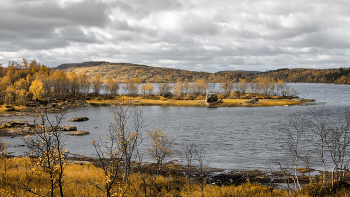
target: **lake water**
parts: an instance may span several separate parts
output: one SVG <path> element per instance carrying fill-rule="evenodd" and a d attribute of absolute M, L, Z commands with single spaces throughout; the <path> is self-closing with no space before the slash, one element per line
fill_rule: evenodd
<path fill-rule="evenodd" d="M 174 153 L 168 160 L 176 159 L 182 162 L 183 143 L 195 142 L 204 154 L 206 159 L 209 163 L 209 167 L 214 167 L 228 169 L 258 169 L 272 167 L 277 167 L 275 160 L 281 160 L 285 161 L 290 160 L 291 157 L 285 149 L 283 144 L 279 138 L 283 135 L 277 128 L 281 121 L 285 119 L 287 115 L 296 112 L 307 113 L 310 108 L 317 108 L 324 105 L 329 109 L 337 112 L 346 109 L 350 109 L 350 86 L 346 85 L 316 84 L 287 84 L 296 90 L 300 98 L 312 99 L 316 100 L 317 105 L 306 105 L 285 107 L 281 106 L 271 107 L 224 107 L 214 108 L 192 107 L 174 107 L 144 106 L 140 107 L 142 110 L 146 119 L 146 126 L 142 135 L 143 141 L 139 148 L 141 152 L 146 151 L 149 140 L 147 136 L 146 130 L 154 130 L 160 127 L 164 133 L 175 140 L 174 148 Z M 70 153 L 79 153 L 89 156 L 95 156 L 95 151 L 92 145 L 92 139 L 96 140 L 107 135 L 110 123 L 112 123 L 114 115 L 113 113 L 114 109 L 109 107 L 91 107 L 87 108 L 79 108 L 69 111 L 66 115 L 62 125 L 70 125 L 77 126 L 78 130 L 89 131 L 91 135 L 81 136 L 67 136 L 65 139 L 66 143 L 66 147 Z M 9 144 L 8 152 L 12 152 L 15 155 L 22 155 L 28 152 L 27 147 L 17 146 L 24 144 L 20 137 L 11 138 L 7 137 L 3 137 L 3 141 Z M 90 120 L 86 122 L 67 122 L 69 118 L 88 116 Z M 322 166 L 316 161 L 311 167 L 319 168 Z M 147 155 L 145 155 L 143 161 L 147 162 L 151 161 Z M 310 140 L 314 137 L 308 136 Z"/>

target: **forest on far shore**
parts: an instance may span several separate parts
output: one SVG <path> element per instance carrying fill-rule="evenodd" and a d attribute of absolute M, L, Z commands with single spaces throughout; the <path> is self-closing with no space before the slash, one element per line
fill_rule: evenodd
<path fill-rule="evenodd" d="M 102 91 L 110 97 L 114 97 L 118 95 L 119 85 L 121 83 L 111 76 L 105 79 L 98 73 L 92 76 L 85 73 L 78 73 L 74 71 L 67 72 L 66 70 L 52 69 L 33 60 L 29 63 L 25 58 L 22 64 L 12 62 L 8 67 L 0 67 L 0 104 L 6 103 L 9 104 L 20 104 L 24 105 L 29 101 L 48 98 L 52 98 L 62 100 L 69 98 L 86 99 L 88 95 L 98 96 Z M 141 77 L 130 78 L 124 81 L 124 87 L 125 94 L 134 97 L 138 95 L 140 84 L 142 94 L 150 96 L 157 94 L 166 98 L 181 99 L 192 99 L 198 96 L 204 96 L 208 90 L 208 82 L 204 78 L 193 81 L 186 80 L 182 81 L 178 81 L 173 84 L 165 83 L 161 83 L 157 91 L 151 83 L 153 80 L 147 81 L 142 80 Z M 221 83 L 219 88 L 223 98 L 241 98 L 245 93 L 280 96 L 286 97 L 294 95 L 293 91 L 281 80 L 276 81 L 271 77 L 259 77 L 249 82 L 242 78 L 239 78 L 238 83 L 235 84 L 234 80 L 228 79 Z"/>
<path fill-rule="evenodd" d="M 23 58 L 23 63 L 12 62 L 6 67 L 0 66 L 0 103 L 10 103 L 25 104 L 26 101 L 50 97 L 63 99 L 68 98 L 86 98 L 88 94 L 93 93 L 96 97 L 102 90 L 110 96 L 114 96 L 118 95 L 119 84 L 124 83 L 124 89 L 127 95 L 135 96 L 139 94 L 139 87 L 142 83 L 141 90 L 142 94 L 151 96 L 158 92 L 159 95 L 170 97 L 177 99 L 188 99 L 192 96 L 196 96 L 205 95 L 208 88 L 208 83 L 220 83 L 220 92 L 224 97 L 237 98 L 241 98 L 241 94 L 248 93 L 266 95 L 290 96 L 296 94 L 285 84 L 288 82 L 306 82 L 325 83 L 350 84 L 349 76 L 350 68 L 328 69 L 321 70 L 311 69 L 280 69 L 275 71 L 271 71 L 258 73 L 251 73 L 242 71 L 213 73 L 186 71 L 177 69 L 161 68 L 130 64 L 117 64 L 105 62 L 89 62 L 85 63 L 60 66 L 56 68 L 50 68 L 33 60 L 30 62 Z M 161 83 L 158 91 L 154 89 L 154 86 L 150 83 Z"/>
<path fill-rule="evenodd" d="M 237 71 L 222 71 L 215 73 L 190 71 L 178 69 L 147 66 L 127 63 L 113 63 L 101 61 L 99 62 L 88 62 L 64 64 L 52 69 L 64 70 L 62 71 L 69 72 L 73 71 L 79 74 L 85 74 L 88 76 L 100 75 L 105 81 L 110 77 L 114 78 L 117 82 L 124 83 L 126 80 L 138 77 L 140 78 L 142 83 L 175 83 L 179 81 L 184 81 L 193 82 L 199 79 L 202 79 L 209 83 L 223 83 L 229 81 L 237 84 L 241 78 L 251 83 L 254 79 L 261 77 L 270 77 L 274 79 L 274 81 L 282 81 L 286 83 L 325 83 L 346 84 L 350 84 L 350 68 L 315 69 L 299 68 L 291 69 L 285 68 L 263 72 Z"/>

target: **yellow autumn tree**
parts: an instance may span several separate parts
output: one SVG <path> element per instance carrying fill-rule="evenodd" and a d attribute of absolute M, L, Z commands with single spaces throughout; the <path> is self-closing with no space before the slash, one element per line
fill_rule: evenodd
<path fill-rule="evenodd" d="M 67 76 L 66 74 L 68 81 L 69 85 L 71 94 L 72 94 L 76 96 L 79 92 L 80 86 L 79 82 L 79 78 L 77 74 L 73 71 L 68 73 L 67 72 Z"/>
<path fill-rule="evenodd" d="M 84 73 L 80 75 L 79 76 L 80 90 L 86 97 L 88 93 L 89 93 L 91 85 L 91 81 L 89 77 Z"/>
<path fill-rule="evenodd" d="M 145 96 L 146 92 L 150 97 L 151 93 L 152 95 L 154 90 L 154 85 L 149 84 L 151 83 L 147 83 L 143 85 L 142 84 L 141 89 L 142 92 Z"/>
<path fill-rule="evenodd" d="M 155 159 L 159 170 L 165 159 L 173 153 L 171 152 L 173 152 L 171 148 L 173 144 L 173 139 L 168 137 L 167 134 L 164 134 L 160 127 L 159 129 L 156 130 L 151 132 L 147 131 L 148 136 L 151 138 L 151 144 L 149 145 L 148 152 L 151 158 Z"/>
<path fill-rule="evenodd" d="M 147 90 L 147 86 L 144 84 L 145 85 L 141 85 L 141 90 L 143 95 L 145 95 Z"/>
<path fill-rule="evenodd" d="M 117 92 L 119 88 L 118 82 L 116 81 L 111 77 L 110 76 L 107 80 L 106 86 L 106 90 L 110 93 L 111 96 L 113 96 L 117 95 Z"/>
<path fill-rule="evenodd" d="M 178 81 L 174 87 L 174 91 L 173 89 L 174 94 L 176 94 L 176 99 L 178 99 L 180 97 L 183 90 L 183 83 L 179 81 Z"/>
<path fill-rule="evenodd" d="M 103 82 L 100 75 L 96 74 L 98 75 L 95 75 L 95 77 L 92 82 L 93 88 L 94 93 L 98 95 L 101 90 L 103 86 Z"/>
<path fill-rule="evenodd" d="M 236 86 L 237 91 L 239 91 L 241 93 L 245 93 L 247 89 L 247 81 L 245 79 L 241 78 L 239 78 L 239 81 L 237 85 Z"/>
<path fill-rule="evenodd" d="M 223 94 L 227 95 L 228 94 L 233 90 L 234 86 L 234 85 L 231 81 L 227 81 L 225 82 L 220 85 L 220 89 L 222 93 Z"/>
<path fill-rule="evenodd" d="M 138 87 L 141 82 L 141 79 L 139 78 L 135 78 L 133 79 L 129 79 L 125 81 L 125 85 L 124 88 L 128 95 L 136 96 L 138 92 Z"/>
<path fill-rule="evenodd" d="M 6 90 L 5 101 L 8 103 L 14 103 L 16 100 L 17 99 L 16 90 L 14 86 L 15 85 L 10 85 L 12 86 L 7 86 Z"/>
<path fill-rule="evenodd" d="M 41 80 L 37 79 L 33 81 L 29 89 L 29 91 L 34 95 L 32 96 L 36 99 L 39 99 L 42 95 L 44 93 L 43 89 L 43 85 Z"/>

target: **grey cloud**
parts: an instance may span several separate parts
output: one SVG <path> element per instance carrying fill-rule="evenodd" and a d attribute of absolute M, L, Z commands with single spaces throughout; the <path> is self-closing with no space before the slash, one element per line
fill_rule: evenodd
<path fill-rule="evenodd" d="M 320 32 L 316 32 L 318 33 L 307 34 L 293 40 L 290 44 L 295 47 L 316 47 L 321 48 L 328 49 L 339 48 L 337 49 L 346 48 L 350 48 L 350 43 L 347 39 L 346 37 L 338 37 L 337 34 L 332 35 L 332 33 Z"/>
<path fill-rule="evenodd" d="M 74 42 L 93 43 L 97 43 L 99 42 L 96 37 L 93 33 L 89 32 L 86 35 L 81 28 L 73 26 L 69 27 L 67 27 L 59 29 L 55 35 L 56 38 L 66 42 Z"/>
<path fill-rule="evenodd" d="M 24 57 L 28 59 L 36 58 L 39 62 L 51 66 L 56 66 L 62 63 L 96 60 L 119 61 L 144 64 L 154 66 L 162 66 L 214 72 L 221 70 L 266 70 L 284 67 L 334 67 L 347 65 L 350 54 L 348 39 L 349 35 L 350 9 L 347 2 L 338 0 L 332 2 L 315 0 L 304 1 L 298 0 L 288 2 L 284 1 L 251 1 L 229 0 L 207 1 L 187 0 L 118 0 L 84 0 L 73 3 L 68 1 L 63 7 L 54 1 L 44 0 L 29 1 L 25 0 L 8 0 L 6 6 L 0 9 L 0 58 L 8 59 Z"/>
<path fill-rule="evenodd" d="M 220 27 L 214 23 L 212 21 L 196 15 L 192 15 L 188 17 L 186 17 L 187 19 L 183 21 L 183 31 L 192 35 L 215 35 L 219 33 Z"/>
<path fill-rule="evenodd" d="M 29 6 L 25 4 L 19 6 L 14 10 L 20 13 L 27 18 L 32 19 L 40 19 L 53 20 L 52 25 L 72 25 L 95 26 L 104 26 L 108 21 L 108 17 L 107 12 L 108 6 L 98 1 L 92 0 L 88 0 L 86 1 L 71 3 L 67 4 L 65 7 L 61 7 L 57 4 L 51 1 L 45 1 L 44 3 L 37 5 Z"/>
<path fill-rule="evenodd" d="M 84 34 L 80 28 L 83 27 L 104 26 L 109 20 L 106 11 L 108 6 L 97 1 L 88 0 L 88 1 L 67 4 L 66 7 L 61 7 L 53 1 L 23 1 L 9 7 L 9 9 L 0 9 L 0 44 L 3 49 L 11 51 L 27 49 L 41 49 L 60 48 L 69 46 L 71 42 L 75 42 L 98 43 L 96 36 L 91 33 Z"/>
<path fill-rule="evenodd" d="M 140 19 L 149 16 L 152 12 L 167 11 L 176 9 L 180 9 L 182 7 L 181 3 L 177 0 L 145 0 L 141 1 L 137 0 L 119 0 L 121 1 L 117 1 L 113 4 L 117 7 L 122 11 L 133 17 Z"/>

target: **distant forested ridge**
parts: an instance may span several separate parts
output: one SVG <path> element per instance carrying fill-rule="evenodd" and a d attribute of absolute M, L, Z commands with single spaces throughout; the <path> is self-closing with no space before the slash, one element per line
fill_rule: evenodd
<path fill-rule="evenodd" d="M 111 77 L 122 83 L 129 79 L 140 78 L 143 83 L 147 82 L 152 83 L 161 83 L 183 81 L 193 82 L 199 79 L 204 79 L 206 82 L 219 83 L 230 81 L 235 83 L 239 82 L 239 79 L 245 79 L 248 83 L 259 77 L 270 77 L 277 81 L 283 81 L 289 83 L 325 83 L 346 84 L 350 84 L 350 68 L 318 69 L 309 69 L 303 68 L 291 69 L 285 68 L 276 70 L 272 70 L 264 72 L 236 71 L 222 71 L 215 73 L 190 71 L 178 69 L 158 67 L 126 63 L 113 63 L 101 61 L 96 62 L 88 62 L 63 64 L 53 69 L 63 70 L 67 72 L 75 71 L 78 75 L 84 73 L 88 76 L 92 76 L 99 74 L 105 80 Z"/>

